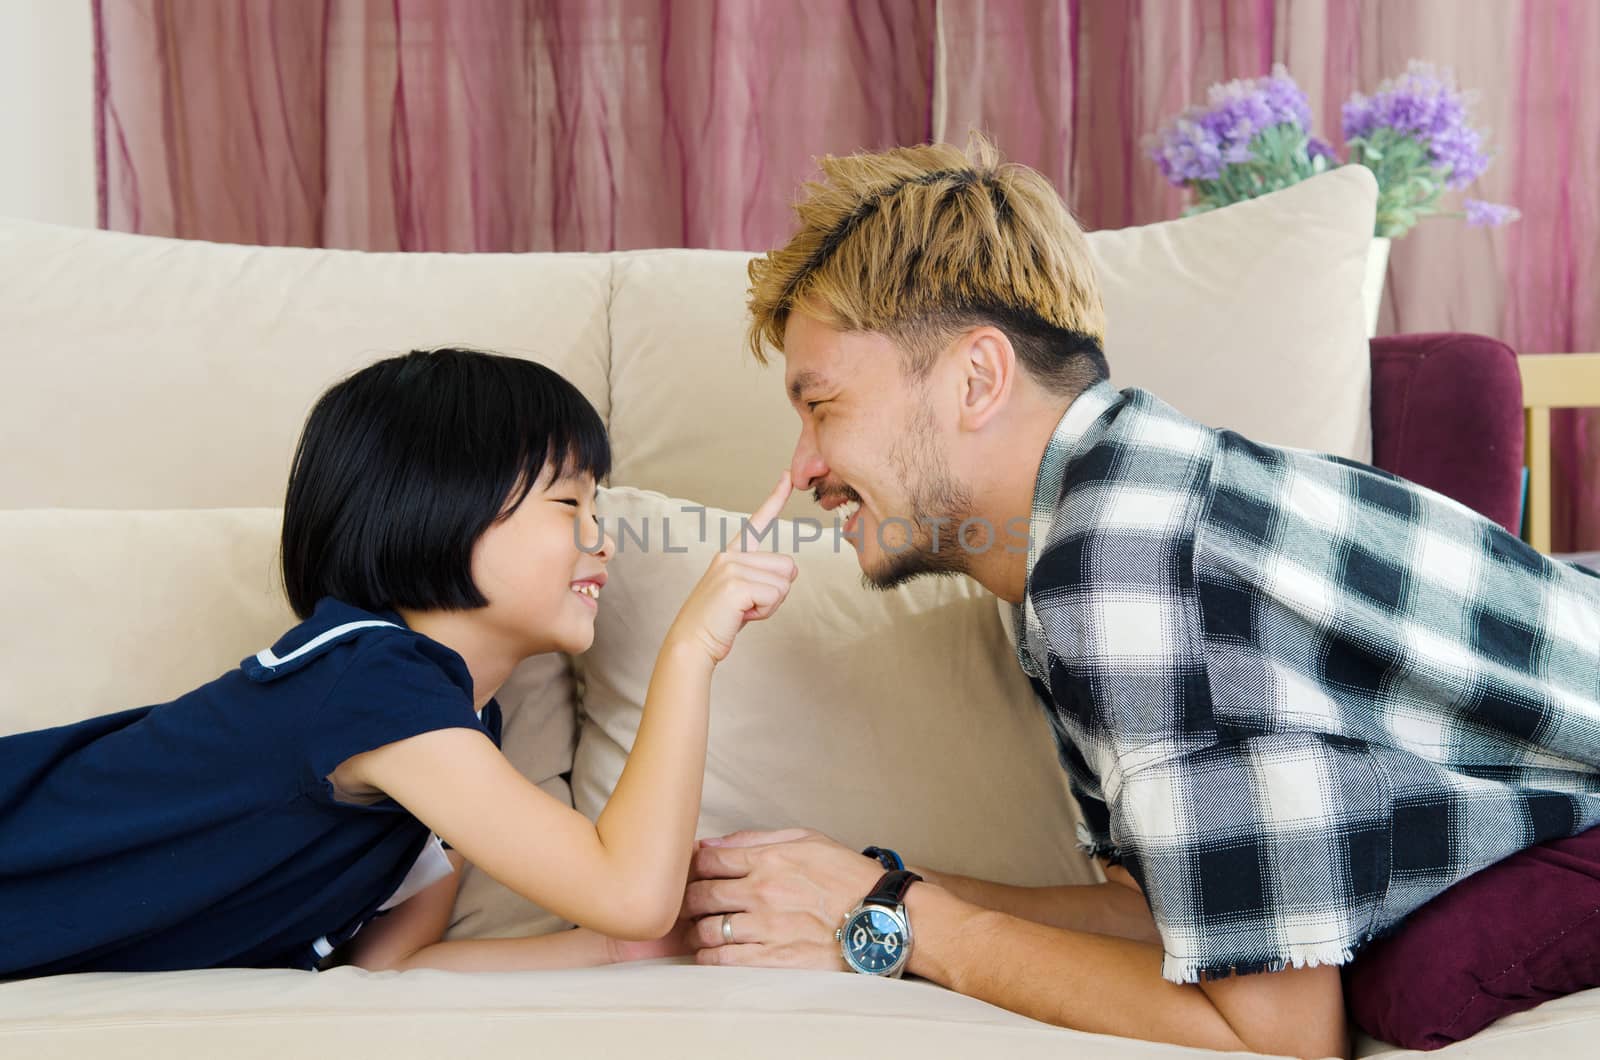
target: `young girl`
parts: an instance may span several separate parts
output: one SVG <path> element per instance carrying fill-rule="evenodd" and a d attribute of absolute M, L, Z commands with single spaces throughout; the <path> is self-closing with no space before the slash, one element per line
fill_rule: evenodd
<path fill-rule="evenodd" d="M 611 461 L 603 424 L 592 406 L 557 373 L 527 360 L 446 348 L 382 360 L 331 388 L 312 409 L 293 462 L 284 510 L 282 560 L 285 589 L 301 624 L 221 677 L 173 701 L 0 739 L 0 978 L 98 970 L 159 970 L 224 966 L 321 968 L 332 951 L 365 968 L 517 969 L 600 963 L 676 951 L 672 931 L 682 899 L 701 794 L 711 676 L 745 622 L 768 618 L 784 600 L 796 571 L 790 556 L 734 549 L 718 555 L 679 613 L 659 653 L 634 751 L 603 814 L 593 823 L 526 780 L 499 751 L 500 711 L 492 696 L 520 661 L 539 652 L 583 652 L 591 643 L 612 546 L 597 529 L 593 496 Z M 537 938 L 442 942 L 464 861 L 581 929 Z M 751 520 L 758 532 L 774 518 L 791 491 L 787 474 Z"/>

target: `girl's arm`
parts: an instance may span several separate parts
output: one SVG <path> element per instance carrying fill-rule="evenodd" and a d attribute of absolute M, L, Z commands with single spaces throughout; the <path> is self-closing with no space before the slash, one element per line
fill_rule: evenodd
<path fill-rule="evenodd" d="M 397 969 L 403 960 L 424 947 L 439 941 L 447 929 L 466 859 L 453 848 L 445 852 L 454 871 L 385 913 L 370 920 L 329 959 L 331 963 L 345 963 L 371 970 Z"/>
<path fill-rule="evenodd" d="M 797 570 L 791 556 L 740 550 L 739 545 L 716 556 L 674 623 L 657 657 L 638 734 L 616 789 L 597 822 L 592 822 L 525 779 L 482 732 L 458 727 L 429 732 L 352 757 L 346 765 L 357 781 L 383 791 L 499 882 L 541 907 L 604 935 L 627 940 L 653 940 L 671 932 L 680 909 L 703 783 L 711 675 L 745 624 L 771 616 L 785 598 Z M 792 489 L 786 473 L 775 492 L 750 520 L 757 537 L 775 518 Z"/>
<path fill-rule="evenodd" d="M 442 941 L 423 948 L 393 965 L 396 970 L 424 968 L 472 972 L 538 970 L 593 966 L 638 959 L 648 956 L 667 956 L 693 952 L 684 944 L 671 945 L 669 940 L 661 940 L 654 950 L 632 949 L 654 945 L 616 940 L 583 927 L 540 936 Z"/>
<path fill-rule="evenodd" d="M 373 971 L 430 968 L 464 971 L 510 971 L 577 967 L 691 953 L 681 929 L 662 939 L 646 942 L 624 942 L 581 928 L 532 937 L 443 941 L 466 861 L 455 849 L 446 852 L 455 871 L 367 924 L 336 954 L 331 963 L 347 964 Z"/>
<path fill-rule="evenodd" d="M 467 971 L 509 971 L 580 967 L 692 953 L 681 924 L 667 937 L 645 942 L 621 941 L 581 928 L 537 936 L 496 939 L 443 941 L 466 861 L 456 850 L 446 852 L 455 871 L 366 925 L 328 960 L 328 967 L 346 964 L 373 971 L 427 968 Z"/>

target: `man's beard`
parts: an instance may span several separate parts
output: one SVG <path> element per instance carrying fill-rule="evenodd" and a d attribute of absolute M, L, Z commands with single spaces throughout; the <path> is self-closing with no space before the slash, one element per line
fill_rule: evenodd
<path fill-rule="evenodd" d="M 922 576 L 950 576 L 970 573 L 970 554 L 964 542 L 958 539 L 959 525 L 971 515 L 971 493 L 954 479 L 938 446 L 932 416 L 925 403 L 915 401 L 912 420 L 891 450 L 890 458 L 902 482 L 907 482 L 911 524 L 910 539 L 891 551 L 883 541 L 884 522 L 877 525 L 878 543 L 883 556 L 880 568 L 862 573 L 867 587 L 887 591 Z M 937 546 L 934 541 L 934 525 L 938 527 Z M 992 546 L 994 542 L 988 539 L 982 547 Z"/>

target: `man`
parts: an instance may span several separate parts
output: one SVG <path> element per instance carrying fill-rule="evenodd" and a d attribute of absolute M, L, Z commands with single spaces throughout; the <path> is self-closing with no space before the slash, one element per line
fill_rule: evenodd
<path fill-rule="evenodd" d="M 877 948 L 874 970 L 903 970 L 1041 1020 L 1084 1030 L 1226 1049 L 1319 1056 L 1348 1052 L 1339 971 L 1364 944 L 1461 879 L 1532 844 L 1585 831 L 1600 820 L 1600 578 L 1544 557 L 1448 499 L 1351 461 L 1267 447 L 1192 423 L 1148 393 L 1108 386 L 1100 299 L 1085 239 L 1046 180 L 976 140 L 966 153 L 941 145 L 824 161 L 825 180 L 809 188 L 792 241 L 751 264 L 752 350 L 783 350 L 787 391 L 802 424 L 790 471 L 827 509 L 846 507 L 865 578 L 885 589 L 924 574 L 967 574 L 1013 606 L 1019 659 L 1051 715 L 1084 823 L 1082 843 L 1108 864 L 1106 885 L 1022 889 L 915 868 L 881 904 L 900 904 L 913 934 L 903 939 L 889 920 L 844 922 L 889 868 L 810 831 L 739 835 L 702 845 L 686 900 L 702 962 L 844 968 L 851 944 Z M 983 546 L 982 537 L 1020 517 L 1030 530 L 1027 550 Z"/>

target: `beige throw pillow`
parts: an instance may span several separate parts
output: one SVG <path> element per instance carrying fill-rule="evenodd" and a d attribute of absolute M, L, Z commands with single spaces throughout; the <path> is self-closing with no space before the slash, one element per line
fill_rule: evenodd
<path fill-rule="evenodd" d="M 1056 759 L 1050 728 L 1002 630 L 994 597 L 966 578 L 926 579 L 887 593 L 864 589 L 851 545 L 833 534 L 830 521 L 820 540 L 801 543 L 795 553 L 801 572 L 786 603 L 773 619 L 747 627 L 713 680 L 709 748 L 699 834 L 705 837 L 744 828 L 817 827 L 850 846 L 890 845 L 914 863 L 1016 884 L 1087 883 L 1098 877 L 1075 843 L 1075 810 Z M 584 681 L 582 730 L 572 782 L 577 807 L 596 817 L 615 786 L 636 734 L 655 657 L 672 619 L 725 537 L 737 533 L 741 516 L 634 488 L 602 489 L 598 507 L 618 545 L 601 598 L 594 647 L 576 660 Z M 786 552 L 812 532 L 798 523 L 779 521 L 779 541 Z"/>
<path fill-rule="evenodd" d="M 297 624 L 281 591 L 277 564 L 281 511 L 275 508 L 138 511 L 36 509 L 0 511 L 0 686 L 0 735 L 63 725 L 96 715 L 167 701 L 219 676 Z M 563 774 L 571 768 L 576 729 L 570 662 L 552 654 L 525 661 L 501 692 L 504 751 L 521 772 L 569 805 L 572 799 Z M 534 934 L 565 927 L 565 922 L 534 906 L 469 865 L 463 878 L 447 938 Z"/>

